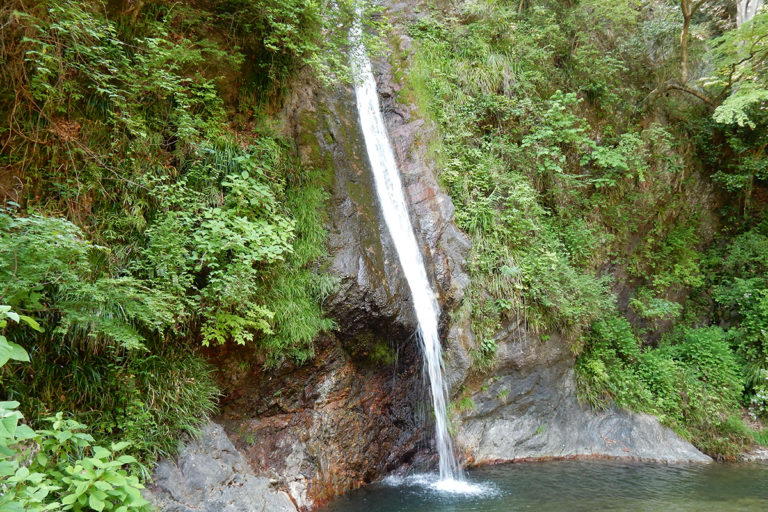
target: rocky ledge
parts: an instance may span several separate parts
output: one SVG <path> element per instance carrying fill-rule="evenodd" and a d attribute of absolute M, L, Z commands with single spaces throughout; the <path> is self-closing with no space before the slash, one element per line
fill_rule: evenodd
<path fill-rule="evenodd" d="M 768 464 L 768 449 L 764 448 L 756 448 L 743 454 L 740 459 L 741 462 L 752 463 Z"/>
<path fill-rule="evenodd" d="M 710 458 L 682 439 L 653 416 L 612 409 L 597 412 L 577 401 L 573 365 L 573 356 L 564 340 L 555 335 L 545 340 L 524 330 L 512 328 L 498 337 L 499 348 L 493 369 L 479 377 L 466 376 L 458 393 L 465 398 L 458 403 L 471 404 L 460 413 L 457 441 L 468 464 L 485 464 L 511 461 L 590 457 L 607 457 L 669 462 L 711 462 Z M 451 342 L 453 361 L 462 361 L 462 347 L 468 342 L 460 337 Z M 463 368 L 467 365 L 454 362 L 453 368 Z"/>

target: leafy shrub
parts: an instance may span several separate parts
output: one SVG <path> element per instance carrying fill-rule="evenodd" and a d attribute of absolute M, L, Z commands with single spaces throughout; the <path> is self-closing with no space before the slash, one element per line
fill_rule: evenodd
<path fill-rule="evenodd" d="M 107 250 L 84 241 L 82 232 L 68 221 L 39 216 L 17 217 L 0 212 L 0 274 L 6 283 L 2 298 L 13 306 L 42 318 L 44 329 L 33 323 L 39 334 L 15 328 L 7 331 L 12 355 L 24 346 L 32 355 L 30 364 L 3 371 L 2 387 L 6 396 L 19 398 L 34 423 L 58 410 L 70 411 L 93 426 L 92 433 L 102 442 L 131 441 L 129 451 L 145 464 L 174 451 L 178 437 L 184 432 L 193 432 L 214 408 L 217 392 L 207 365 L 182 347 L 168 343 L 158 344 L 161 335 L 171 334 L 178 319 L 182 317 L 179 298 L 132 277 L 111 277 L 100 272 L 92 262 Z M 33 322 L 26 316 L 18 316 L 19 321 Z"/>
<path fill-rule="evenodd" d="M 651 320 L 656 319 L 672 319 L 677 318 L 681 315 L 682 309 L 682 305 L 676 302 L 654 296 L 652 291 L 647 289 L 640 289 L 630 301 L 630 307 L 643 318 Z"/>
<path fill-rule="evenodd" d="M 760 418 L 764 419 L 768 419 L 768 370 L 762 370 L 762 380 L 755 383 L 753 388 L 754 394 L 750 400 L 750 413 L 754 419 Z"/>
<path fill-rule="evenodd" d="M 765 251 L 768 246 L 765 221 L 750 230 L 735 237 L 730 244 L 721 249 L 712 251 L 713 275 L 712 297 L 719 308 L 719 314 L 731 324 L 727 334 L 731 344 L 739 354 L 745 381 L 745 402 L 749 404 L 752 416 L 764 415 L 765 373 L 768 369 L 768 343 L 765 334 L 768 324 L 768 289 L 765 284 L 768 273 L 768 264 Z"/>
<path fill-rule="evenodd" d="M 138 460 L 134 467 L 145 478 L 154 459 L 174 453 L 179 435 L 195 430 L 214 409 L 218 393 L 209 367 L 195 352 L 198 344 L 250 343 L 269 366 L 290 358 L 302 363 L 313 356 L 313 340 L 319 331 L 335 327 L 323 314 L 320 301 L 334 288 L 334 280 L 315 271 L 326 246 L 321 211 L 327 198 L 323 180 L 296 163 L 292 147 L 265 122 L 267 103 L 293 73 L 308 65 L 340 77 L 346 73 L 346 50 L 327 54 L 327 48 L 344 49 L 340 39 L 352 20 L 352 3 L 338 3 L 338 16 L 323 3 L 234 1 L 170 6 L 163 2 L 141 2 L 128 6 L 92 1 L 49 0 L 31 5 L 14 0 L 0 9 L 3 20 L 0 78 L 0 117 L 13 129 L 2 133 L 4 152 L 0 165 L 18 179 L 17 201 L 0 212 L 0 302 L 39 319 L 44 332 L 36 333 L 9 327 L 3 349 L 25 347 L 31 353 L 31 364 L 2 370 L 2 393 L 18 400 L 34 428 L 57 411 L 68 410 L 75 420 L 89 424 L 96 443 L 107 446 L 116 441 L 131 441 L 125 450 Z"/>
<path fill-rule="evenodd" d="M 218 392 L 209 365 L 185 347 L 170 345 L 163 347 L 151 346 L 152 354 L 145 351 L 121 354 L 110 353 L 94 354 L 89 349 L 59 344 L 39 343 L 29 349 L 31 357 L 29 365 L 19 365 L 4 373 L 2 386 L 5 394 L 22 402 L 22 408 L 34 426 L 40 426 L 44 418 L 60 410 L 69 411 L 78 421 L 88 424 L 97 443 L 107 446 L 114 442 L 131 442 L 125 450 L 139 461 L 136 468 L 146 478 L 153 462 L 160 457 L 174 455 L 178 439 L 184 434 L 194 433 L 215 409 Z M 26 345 L 29 338 L 24 338 L 14 332 L 14 339 Z"/>
<path fill-rule="evenodd" d="M 178 302 L 174 297 L 159 290 L 150 290 L 145 283 L 131 277 L 111 277 L 92 268 L 91 260 L 105 250 L 84 240 L 82 231 L 66 220 L 39 216 L 19 217 L 0 211 L 0 277 L 6 284 L 0 294 L 0 299 L 16 309 L 34 314 L 51 322 L 55 328 L 53 334 L 66 339 L 72 344 L 84 344 L 101 351 L 107 346 L 129 349 L 142 348 L 148 337 L 159 334 L 173 325 L 178 314 Z"/>
<path fill-rule="evenodd" d="M 351 79 L 351 72 L 347 58 L 349 45 L 347 37 L 349 28 L 357 21 L 372 29 L 384 28 L 376 15 L 381 8 L 372 2 L 351 0 L 306 2 L 299 0 L 229 0 L 216 6 L 217 16 L 256 57 L 257 65 L 256 72 L 264 77 L 252 77 L 253 82 L 266 88 L 268 93 L 274 88 L 284 86 L 292 74 L 303 67 L 310 67 L 316 76 L 327 83 Z M 378 38 L 369 34 L 372 30 L 366 30 L 363 35 L 367 46 L 372 49 L 380 48 Z"/>
<path fill-rule="evenodd" d="M 114 443 L 109 449 L 92 445 L 94 439 L 83 431 L 86 427 L 76 421 L 64 418 L 62 413 L 46 419 L 50 424 L 50 428 L 34 431 L 20 422 L 23 418 L 17 409 L 19 402 L 0 402 L 0 420 L 3 426 L 0 438 L 0 506 L 7 511 L 73 510 L 115 511 L 120 512 L 149 510 L 149 503 L 141 495 L 140 491 L 143 487 L 136 476 L 128 475 L 124 467 L 137 461 L 132 456 L 119 454 L 129 443 Z"/>
<path fill-rule="evenodd" d="M 637 247 L 636 272 L 658 289 L 702 284 L 696 256 L 697 233 L 694 221 L 684 215 L 677 233 L 655 200 L 666 197 L 681 168 L 673 136 L 659 124 L 636 130 L 622 118 L 637 99 L 626 78 L 639 70 L 632 61 L 645 52 L 620 42 L 607 21 L 595 27 L 594 11 L 604 12 L 607 19 L 629 29 L 642 17 L 640 3 L 624 2 L 614 8 L 591 2 L 567 8 L 559 5 L 518 10 L 502 3 L 458 7 L 459 13 L 437 11 L 414 22 L 408 29 L 419 45 L 409 68 L 409 91 L 422 112 L 438 125 L 441 141 L 435 147 L 441 170 L 440 180 L 454 200 L 456 222 L 474 241 L 470 263 L 473 291 L 467 295 L 476 340 L 490 339 L 512 317 L 522 318 L 535 331 L 559 330 L 571 340 L 575 353 L 581 349 L 580 335 L 596 320 L 614 309 L 609 279 L 601 276 L 608 258 L 614 264 L 633 263 L 630 257 L 637 244 L 633 239 L 651 218 L 658 229 L 647 246 Z M 617 108 L 609 115 L 600 109 L 609 104 Z M 681 309 L 670 302 L 667 309 Z"/>
<path fill-rule="evenodd" d="M 709 453 L 718 457 L 733 457 L 746 442 L 749 436 L 733 417 L 738 415 L 743 384 L 737 359 L 730 347 L 725 332 L 718 327 L 686 328 L 680 330 L 659 348 L 642 348 L 628 321 L 621 317 L 608 317 L 595 323 L 589 336 L 583 353 L 576 363 L 576 372 L 581 398 L 597 407 L 617 406 L 652 413 Z"/>
<path fill-rule="evenodd" d="M 81 431 L 85 426 L 73 420 L 65 419 L 61 412 L 44 420 L 51 424 L 49 429 L 35 431 L 21 422 L 23 417 L 17 408 L 20 404 L 14 401 L 0 402 L 0 492 L 0 504 L 3 510 L 15 511 L 62 510 L 81 510 L 88 508 L 98 511 L 107 510 L 111 511 L 148 510 L 149 503 L 140 495 L 141 485 L 136 476 L 129 476 L 123 467 L 136 462 L 136 458 L 116 453 L 130 445 L 125 442 L 112 444 L 111 450 L 91 445 L 94 437 Z M 0 335 L 0 371 L 9 360 L 29 361 L 28 355 L 23 348 Z M 7 327 L 7 320 L 22 321 L 34 329 L 41 330 L 34 319 L 19 315 L 6 306 L 0 306 L 0 329 Z"/>

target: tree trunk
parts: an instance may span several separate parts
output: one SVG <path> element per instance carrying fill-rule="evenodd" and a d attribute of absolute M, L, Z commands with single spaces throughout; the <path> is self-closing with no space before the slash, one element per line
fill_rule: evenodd
<path fill-rule="evenodd" d="M 681 8 L 683 15 L 683 27 L 680 35 L 681 57 L 681 83 L 685 85 L 688 81 L 688 44 L 690 24 L 692 15 L 691 0 L 681 0 Z"/>

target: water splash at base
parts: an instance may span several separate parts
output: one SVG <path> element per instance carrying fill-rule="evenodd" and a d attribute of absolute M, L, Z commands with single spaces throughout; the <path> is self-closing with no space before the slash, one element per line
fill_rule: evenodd
<path fill-rule="evenodd" d="M 393 487 L 420 487 L 430 491 L 442 494 L 471 497 L 478 496 L 490 497 L 496 494 L 497 490 L 495 486 L 489 483 L 477 483 L 471 482 L 465 479 L 447 479 L 441 478 L 439 474 L 434 473 L 411 474 L 405 477 L 399 476 L 389 476 L 382 480 L 382 484 Z"/>

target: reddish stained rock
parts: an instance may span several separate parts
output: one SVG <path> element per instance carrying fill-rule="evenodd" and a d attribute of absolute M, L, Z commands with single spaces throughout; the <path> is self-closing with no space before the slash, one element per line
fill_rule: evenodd
<path fill-rule="evenodd" d="M 291 496 L 298 508 L 307 511 L 343 493 L 372 481 L 386 473 L 410 465 L 419 451 L 427 448 L 424 420 L 419 410 L 426 400 L 421 382 L 420 361 L 413 342 L 399 346 L 398 360 L 391 365 L 373 364 L 365 359 L 355 360 L 336 337 L 325 336 L 318 342 L 314 361 L 302 367 L 287 365 L 279 370 L 263 371 L 259 363 L 243 347 L 227 347 L 212 355 L 213 362 L 220 367 L 221 383 L 226 394 L 221 405 L 221 416 L 215 420 L 223 425 L 233 443 L 257 473 L 272 475 Z M 243 366 L 244 360 L 253 364 L 247 372 L 231 373 L 229 369 Z"/>
<path fill-rule="evenodd" d="M 435 189 L 423 183 L 417 182 L 409 185 L 406 191 L 411 201 L 415 204 L 434 199 L 436 195 Z"/>

